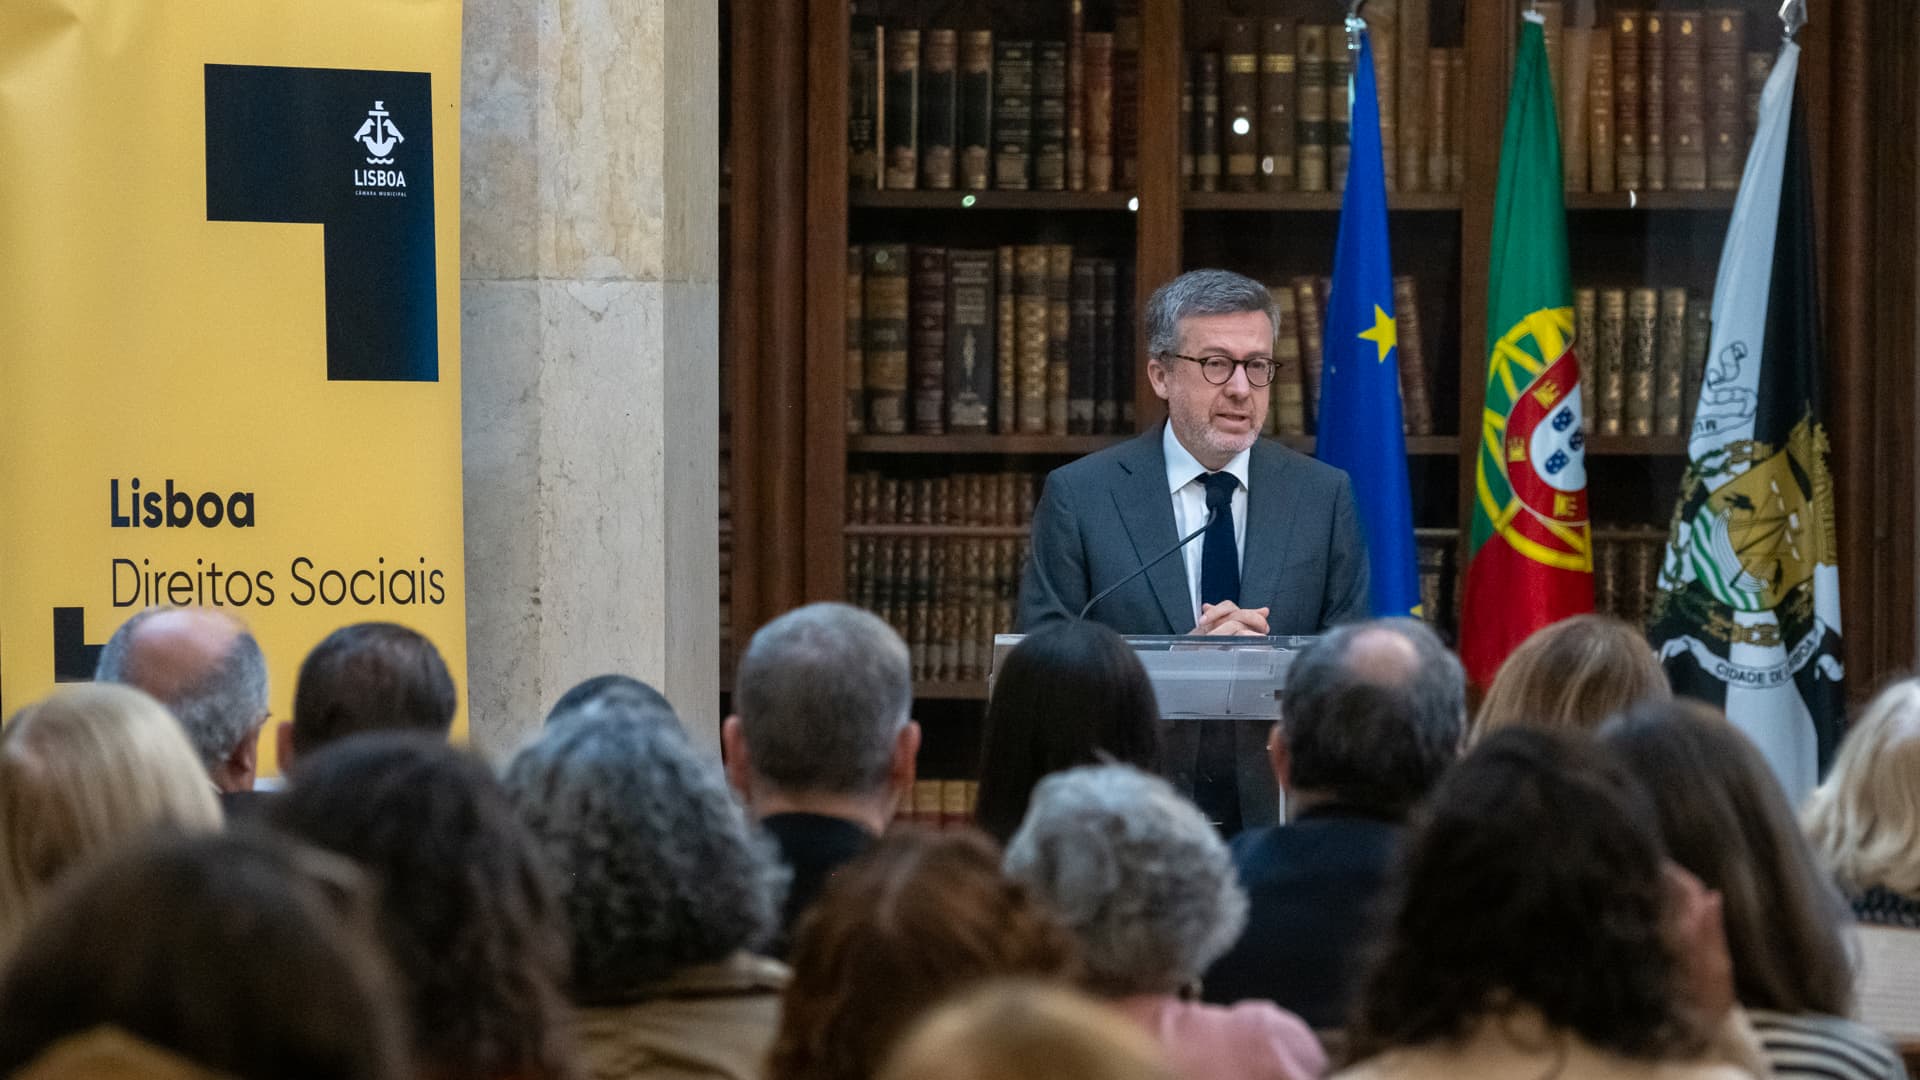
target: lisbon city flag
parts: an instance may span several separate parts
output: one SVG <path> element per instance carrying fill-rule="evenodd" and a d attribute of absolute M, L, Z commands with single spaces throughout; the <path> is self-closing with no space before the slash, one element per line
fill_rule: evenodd
<path fill-rule="evenodd" d="M 1757 744 L 1796 804 L 1812 790 L 1839 740 L 1844 702 L 1834 504 L 1821 407 L 1820 354 L 1810 177 L 1801 112 L 1794 100 L 1799 46 L 1786 43 L 1763 90 L 1760 118 L 1724 243 L 1714 296 L 1709 354 L 1689 443 L 1689 460 L 1665 555 L 1651 633 L 1676 691 L 1717 705 Z"/>
<path fill-rule="evenodd" d="M 1591 531 L 1588 518 L 1578 361 L 1573 350 L 1573 323 L 1556 110 L 1539 16 L 1529 13 L 1523 23 L 1504 136 L 1492 244 L 1488 331 L 1491 338 L 1459 650 L 1472 682 L 1485 687 L 1511 650 L 1537 628 L 1593 608 Z"/>

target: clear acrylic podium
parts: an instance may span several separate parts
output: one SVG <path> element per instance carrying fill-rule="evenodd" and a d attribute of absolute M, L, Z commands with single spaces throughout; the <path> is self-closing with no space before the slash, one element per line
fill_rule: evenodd
<path fill-rule="evenodd" d="M 1165 776 L 1178 789 L 1191 796 L 1203 785 L 1226 782 L 1221 774 L 1230 769 L 1237 784 L 1243 829 L 1276 823 L 1280 816 L 1280 795 L 1266 748 L 1271 727 L 1280 717 L 1280 692 L 1295 654 L 1315 639 L 1309 636 L 1227 637 L 1142 635 L 1124 638 L 1135 650 L 1154 687 L 1161 713 Z M 1199 736 L 1202 724 L 1227 725 L 1233 732 L 1231 761 L 1204 759 Z M 1007 654 L 1024 636 L 1004 633 L 994 638 L 992 673 L 997 674 Z"/>

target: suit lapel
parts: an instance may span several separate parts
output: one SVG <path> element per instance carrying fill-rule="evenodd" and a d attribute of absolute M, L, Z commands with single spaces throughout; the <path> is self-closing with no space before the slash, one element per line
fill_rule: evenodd
<path fill-rule="evenodd" d="M 1115 506 L 1141 565 L 1165 551 L 1181 537 L 1176 533 L 1159 425 L 1150 432 L 1133 441 L 1133 451 L 1117 459 L 1121 474 L 1112 490 Z M 1146 577 L 1172 633 L 1185 634 L 1194 628 L 1191 597 L 1183 557 L 1179 552 L 1166 558 L 1146 572 Z"/>
<path fill-rule="evenodd" d="M 1286 474 L 1291 467 L 1289 452 L 1262 440 L 1255 443 L 1249 466 L 1248 519 L 1246 527 L 1242 572 L 1241 605 L 1247 607 L 1269 606 L 1278 590 L 1280 572 L 1295 544 L 1299 515 L 1287 513 L 1285 508 Z"/>

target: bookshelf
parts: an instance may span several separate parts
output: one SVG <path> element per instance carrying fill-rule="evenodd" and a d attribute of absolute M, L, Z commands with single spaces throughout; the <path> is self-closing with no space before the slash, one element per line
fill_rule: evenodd
<path fill-rule="evenodd" d="M 849 189 L 849 0 L 808 0 L 734 20 L 732 50 L 734 137 L 756 152 L 736 151 L 729 205 L 734 269 L 724 300 L 733 401 L 733 499 L 754 509 L 735 516 L 735 559 L 752 570 L 731 592 L 740 633 L 803 600 L 854 598 L 847 553 L 864 541 L 928 539 L 1019 541 L 1021 524 L 926 525 L 853 521 L 848 512 L 849 474 L 878 472 L 909 479 L 1010 470 L 1031 476 L 1130 436 L 1126 433 L 884 434 L 847 428 L 848 245 L 915 243 L 949 248 L 1062 243 L 1130 269 L 1132 314 L 1156 285 L 1189 267 L 1221 264 L 1273 283 L 1330 272 L 1340 197 L 1337 190 L 1199 190 L 1181 171 L 1182 148 L 1191 149 L 1181 99 L 1194 54 L 1221 48 L 1224 20 L 1277 14 L 1326 26 L 1339 20 L 1346 5 L 1326 0 L 1139 0 L 1137 176 L 1111 191 Z M 1420 543 L 1448 550 L 1449 600 L 1457 593 L 1462 524 L 1470 515 L 1484 360 L 1488 251 L 1509 71 L 1521 5 L 1507 0 L 1375 0 L 1368 9 L 1424 7 L 1432 48 L 1457 48 L 1469 77 L 1451 90 L 1459 177 L 1444 188 L 1390 191 L 1390 232 L 1396 271 L 1416 278 L 1435 432 L 1407 440 Z M 1653 189 L 1645 181 L 1632 189 L 1565 192 L 1574 285 L 1595 290 L 1684 289 L 1703 303 L 1710 297 L 1733 191 Z M 1685 461 L 1685 437 L 1629 428 L 1595 432 L 1586 441 L 1597 544 L 1656 546 L 1662 540 Z M 1871 520 L 1862 491 L 1845 486 L 1847 462 L 1895 448 L 1912 458 L 1911 409 L 1877 401 L 1864 350 L 1842 348 L 1850 331 L 1834 333 L 1833 431 L 1844 529 Z M 854 0 L 854 14 L 919 27 L 987 28 L 1016 39 L 1045 40 L 1065 34 L 1069 0 Z M 1817 148 L 1845 95 L 1829 90 L 1831 38 L 1890 21 L 1854 0 L 1815 0 L 1802 76 Z M 1868 579 L 1912 596 L 1912 569 L 1862 542 L 1842 555 L 1852 605 Z M 979 680 L 935 679 L 917 687 L 935 713 L 964 729 L 978 718 Z M 1570 0 L 1555 7 L 1562 31 L 1590 26 L 1589 48 L 1620 10 L 1688 8 L 1659 0 L 1631 4 Z M 1721 0 L 1745 14 L 1747 52 L 1778 38 L 1768 0 Z M 1895 644 L 1875 647 L 1882 670 L 1912 641 L 1912 613 L 1887 612 L 1870 627 Z M 1837 203 L 1832 230 L 1856 245 L 1873 234 L 1871 204 Z M 1150 429 L 1163 415 L 1143 377 L 1134 380 L 1134 430 Z M 1863 167 L 1837 139 L 1815 164 L 1821 177 Z M 1112 2 L 1086 5 L 1089 28 L 1114 18 Z M 1311 453 L 1311 434 L 1281 440 Z M 1910 207 L 1895 228 L 1914 234 Z M 1877 417 L 1851 432 L 1844 419 Z M 1886 297 L 1911 308 L 1911 294 Z"/>

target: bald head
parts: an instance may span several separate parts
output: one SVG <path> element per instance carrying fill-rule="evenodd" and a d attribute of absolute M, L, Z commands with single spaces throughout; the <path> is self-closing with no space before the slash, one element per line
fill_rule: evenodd
<path fill-rule="evenodd" d="M 1344 654 L 1344 667 L 1357 680 L 1382 686 L 1404 686 L 1420 673 L 1422 662 L 1421 650 L 1401 628 L 1385 624 L 1360 624 L 1347 642 Z"/>
<path fill-rule="evenodd" d="M 118 629 L 103 648 L 96 672 L 96 680 L 135 686 L 161 701 L 177 718 L 213 779 L 224 790 L 243 790 L 252 786 L 256 737 L 267 712 L 267 670 L 260 648 L 243 623 L 225 612 L 204 608 L 150 608 L 132 617 Z"/>

